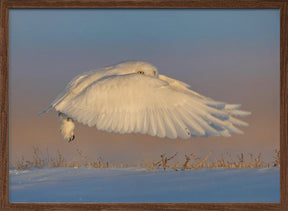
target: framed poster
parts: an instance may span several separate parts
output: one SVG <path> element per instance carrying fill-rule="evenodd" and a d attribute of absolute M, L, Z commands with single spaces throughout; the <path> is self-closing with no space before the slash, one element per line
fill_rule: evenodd
<path fill-rule="evenodd" d="M 287 38 L 287 2 L 241 1 L 236 3 L 229 1 L 164 1 L 117 1 L 113 2 L 95 1 L 2 1 L 1 68 L 1 168 L 1 206 L 6 208 L 103 209 L 193 209 L 280 210 L 287 207 L 286 182 L 287 139 L 286 135 L 287 105 L 286 100 Z"/>

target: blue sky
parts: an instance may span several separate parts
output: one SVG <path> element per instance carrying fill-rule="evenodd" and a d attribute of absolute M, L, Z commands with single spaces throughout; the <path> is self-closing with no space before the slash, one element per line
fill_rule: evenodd
<path fill-rule="evenodd" d="M 10 11 L 11 34 L 11 38 L 15 40 L 15 45 L 23 48 L 36 45 L 40 48 L 57 46 L 61 47 L 65 46 L 75 48 L 82 47 L 93 48 L 99 45 L 103 47 L 107 44 L 118 44 L 122 47 L 128 44 L 140 45 L 144 46 L 148 44 L 177 45 L 180 43 L 190 46 L 199 46 L 213 44 L 220 44 L 231 42 L 238 44 L 260 44 L 264 44 L 268 41 L 272 41 L 277 42 L 279 35 L 279 10 L 250 10 L 223 10 L 219 9 L 199 10 L 192 9 L 180 10 L 163 9 L 145 10 L 102 9 L 79 10 L 55 10 L 15 9 Z M 275 33 L 271 34 L 271 28 Z"/>

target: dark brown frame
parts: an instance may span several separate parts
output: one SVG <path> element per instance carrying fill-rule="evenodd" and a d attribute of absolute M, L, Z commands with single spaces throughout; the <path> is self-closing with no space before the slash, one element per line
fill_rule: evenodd
<path fill-rule="evenodd" d="M 0 209 L 11 210 L 45 210 L 78 210 L 82 209 L 91 210 L 120 210 L 124 209 L 135 210 L 215 210 L 288 210 L 288 164 L 288 140 L 287 136 L 288 126 L 287 99 L 288 101 L 288 77 L 287 73 L 288 69 L 288 0 L 0 0 L 1 27 L 0 36 L 0 57 L 1 71 L 0 80 L 1 112 L 0 145 L 1 156 L 0 165 Z M 9 194 L 8 151 L 8 92 L 9 88 L 8 83 L 9 74 L 8 67 L 8 55 L 9 49 L 8 42 L 9 24 L 8 26 L 9 10 L 12 8 L 231 8 L 273 8 L 280 9 L 280 45 L 280 77 L 280 98 L 281 102 L 280 109 L 280 150 L 281 156 L 280 179 L 281 183 L 280 190 L 280 203 L 9 203 Z"/>

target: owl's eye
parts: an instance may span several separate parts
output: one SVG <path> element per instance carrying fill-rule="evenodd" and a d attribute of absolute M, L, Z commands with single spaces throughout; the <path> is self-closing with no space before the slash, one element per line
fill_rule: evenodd
<path fill-rule="evenodd" d="M 144 72 L 143 71 L 139 71 L 136 73 L 140 74 L 144 74 Z"/>
<path fill-rule="evenodd" d="M 156 71 L 153 71 L 154 76 L 156 73 Z"/>

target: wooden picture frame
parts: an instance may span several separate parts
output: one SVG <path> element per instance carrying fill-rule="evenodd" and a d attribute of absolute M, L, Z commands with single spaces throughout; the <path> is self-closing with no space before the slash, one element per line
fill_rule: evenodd
<path fill-rule="evenodd" d="M 67 0 L 63 1 L 59 0 L 1 0 L 1 43 L 0 47 L 1 53 L 0 57 L 1 69 L 0 81 L 1 87 L 1 110 L 0 147 L 1 153 L 0 172 L 0 205 L 1 209 L 10 210 L 14 209 L 23 210 L 29 209 L 38 210 L 69 210 L 73 209 L 78 210 L 82 209 L 91 210 L 100 210 L 105 209 L 120 210 L 125 209 L 136 210 L 288 210 L 288 168 L 287 170 L 288 152 L 287 124 L 288 116 L 287 110 L 288 90 L 288 78 L 287 74 L 288 68 L 288 0 L 239 0 L 235 1 L 231 0 L 115 0 L 111 1 L 101 0 Z M 8 44 L 9 32 L 9 9 L 14 8 L 200 8 L 225 8 L 229 9 L 236 8 L 272 8 L 280 10 L 280 25 L 281 29 L 280 34 L 280 66 L 281 74 L 280 83 L 281 87 L 280 92 L 280 150 L 281 156 L 280 179 L 281 183 L 280 190 L 280 203 L 10 203 L 9 199 L 8 146 L 9 148 L 8 137 L 8 121 L 9 85 L 8 56 L 9 48 Z"/>

